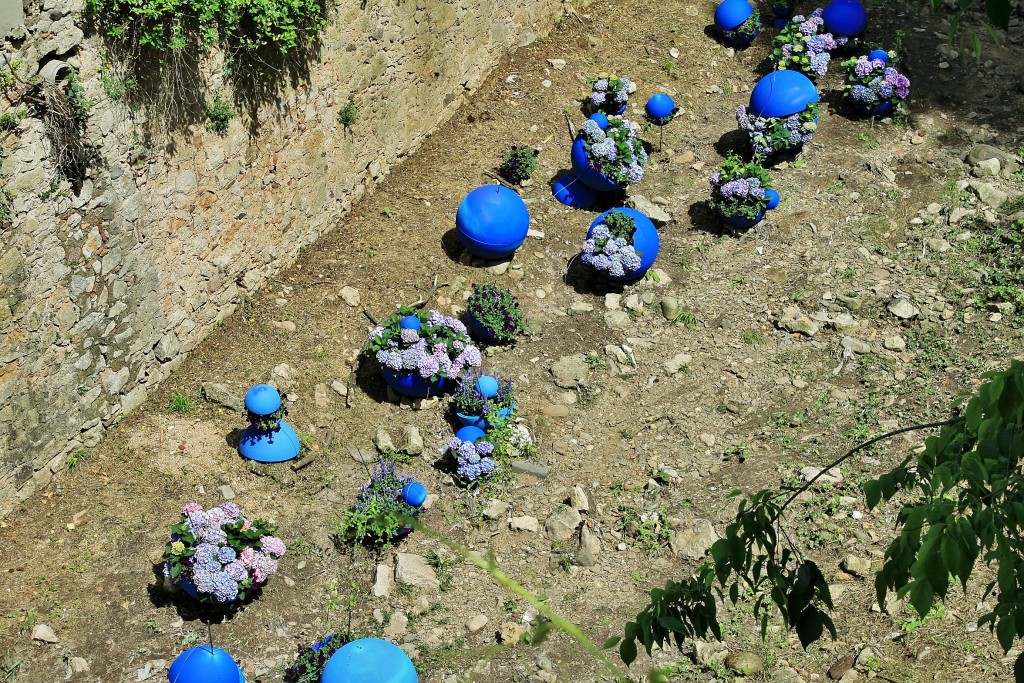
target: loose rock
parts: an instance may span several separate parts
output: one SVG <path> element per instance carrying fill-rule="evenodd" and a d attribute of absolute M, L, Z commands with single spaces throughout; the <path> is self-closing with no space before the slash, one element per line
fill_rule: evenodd
<path fill-rule="evenodd" d="M 719 536 L 709 520 L 696 520 L 682 528 L 675 530 L 671 537 L 669 545 L 670 549 L 675 555 L 693 559 L 702 559 Z"/>
<path fill-rule="evenodd" d="M 573 536 L 576 529 L 582 521 L 582 517 L 575 508 L 565 506 L 549 516 L 545 524 L 545 533 L 554 540 L 563 541 L 567 540 Z"/>
<path fill-rule="evenodd" d="M 764 660 L 759 656 L 753 653 L 747 652 L 737 652 L 729 655 L 725 660 L 725 665 L 730 669 L 742 675 L 751 675 L 761 673 L 764 669 Z"/>
<path fill-rule="evenodd" d="M 469 633 L 474 633 L 481 630 L 488 622 L 488 617 L 482 614 L 478 614 L 468 619 L 466 623 L 466 628 Z"/>
<path fill-rule="evenodd" d="M 595 565 L 597 561 L 597 558 L 601 551 L 601 543 L 597 536 L 591 531 L 587 525 L 583 525 L 580 537 L 580 546 L 575 556 L 574 561 L 578 566 L 589 567 Z"/>
<path fill-rule="evenodd" d="M 412 425 L 408 425 L 403 429 L 402 449 L 406 454 L 415 456 L 423 453 L 424 449 L 424 443 L 418 427 Z"/>
<path fill-rule="evenodd" d="M 788 306 L 783 309 L 782 313 L 777 321 L 778 326 L 789 332 L 802 334 L 809 337 L 813 337 L 819 330 L 819 325 L 815 321 L 803 314 L 799 308 L 794 306 Z"/>
<path fill-rule="evenodd" d="M 202 385 L 202 392 L 205 399 L 212 402 L 236 411 L 242 411 L 244 407 L 243 399 L 228 388 L 225 384 L 213 382 L 207 382 Z"/>
<path fill-rule="evenodd" d="M 573 389 L 586 382 L 589 375 L 589 368 L 584 354 L 580 353 L 562 357 L 552 365 L 551 370 L 555 384 L 560 387 L 568 389 Z"/>
<path fill-rule="evenodd" d="M 407 553 L 396 553 L 395 579 L 400 583 L 435 591 L 439 590 L 440 585 L 434 570 L 423 556 Z"/>
<path fill-rule="evenodd" d="M 339 294 L 345 303 L 352 307 L 356 307 L 360 305 L 361 299 L 359 290 L 350 286 L 345 286 L 340 290 Z"/>
<path fill-rule="evenodd" d="M 539 528 L 539 521 L 537 518 L 530 516 L 521 516 L 517 517 L 513 517 L 509 522 L 510 529 L 517 531 L 525 531 L 533 533 L 537 532 Z"/>
<path fill-rule="evenodd" d="M 906 298 L 897 298 L 890 302 L 887 308 L 890 313 L 900 319 L 912 319 L 916 317 L 920 314 L 920 310 L 916 307 Z"/>
<path fill-rule="evenodd" d="M 45 624 L 36 624 L 31 631 L 31 639 L 54 644 L 60 643 L 59 639 L 54 632 L 51 627 Z"/>

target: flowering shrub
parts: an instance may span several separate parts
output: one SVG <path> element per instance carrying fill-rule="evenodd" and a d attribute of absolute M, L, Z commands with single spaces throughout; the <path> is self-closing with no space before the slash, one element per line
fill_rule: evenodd
<path fill-rule="evenodd" d="M 816 120 L 819 110 L 818 102 L 811 103 L 802 111 L 787 117 L 759 117 L 748 113 L 746 107 L 742 105 L 737 108 L 737 119 L 740 129 L 747 133 L 752 145 L 755 155 L 764 157 L 783 151 L 797 148 L 810 141 L 817 126 Z"/>
<path fill-rule="evenodd" d="M 464 323 L 452 317 L 444 316 L 437 311 L 422 311 L 411 308 L 403 307 L 383 325 L 377 327 L 370 332 L 368 350 L 381 366 L 396 372 L 417 372 L 422 379 L 430 381 L 443 377 L 457 377 L 464 368 L 481 366 L 481 354 L 470 338 Z M 419 320 L 419 329 L 402 329 L 402 319 L 411 316 Z"/>
<path fill-rule="evenodd" d="M 286 553 L 286 545 L 273 534 L 277 528 L 262 520 L 251 521 L 243 516 L 238 506 L 230 501 L 205 511 L 199 504 L 193 502 L 184 506 L 180 523 L 171 526 L 171 537 L 164 551 L 165 573 L 177 586 L 187 580 L 194 585 L 201 602 L 220 604 L 241 601 L 257 593 L 277 570 L 277 560 Z"/>
<path fill-rule="evenodd" d="M 711 197 L 708 204 L 720 215 L 729 217 L 736 216 L 755 218 L 766 210 L 768 201 L 765 195 L 765 190 L 770 188 L 771 179 L 766 170 L 757 162 L 744 163 L 738 156 L 729 156 L 721 166 L 719 171 L 710 177 Z"/>
<path fill-rule="evenodd" d="M 755 8 L 750 16 L 741 24 L 733 29 L 723 30 L 722 35 L 728 42 L 747 43 L 753 40 L 759 33 L 762 24 L 759 11 Z"/>
<path fill-rule="evenodd" d="M 621 186 L 638 183 L 642 180 L 647 159 L 647 154 L 638 135 L 640 128 L 638 124 L 618 116 L 609 116 L 607 127 L 603 131 L 598 123 L 589 119 L 581 125 L 581 134 L 584 139 L 584 145 L 588 153 L 590 166 Z"/>
<path fill-rule="evenodd" d="M 296 661 L 284 673 L 284 683 L 320 683 L 323 669 L 332 655 L 349 641 L 347 634 L 333 634 L 327 636 L 316 643 L 308 645 L 297 645 Z"/>
<path fill-rule="evenodd" d="M 497 464 L 491 456 L 494 451 L 494 445 L 482 437 L 475 442 L 464 441 L 453 435 L 446 443 L 446 449 L 456 461 L 458 476 L 465 481 L 470 482 L 495 470 Z"/>
<path fill-rule="evenodd" d="M 595 109 L 611 113 L 618 111 L 621 107 L 627 103 L 629 95 L 636 91 L 636 86 L 629 79 L 610 76 L 603 76 L 589 80 L 592 87 L 592 94 L 588 97 L 589 102 Z"/>
<path fill-rule="evenodd" d="M 490 375 L 498 381 L 498 390 L 496 394 L 489 398 L 483 396 L 475 386 L 482 373 L 478 371 L 469 371 L 462 376 L 454 395 L 454 404 L 456 411 L 465 415 L 489 417 L 494 415 L 504 409 L 514 407 L 516 399 L 511 377 L 503 378 L 497 373 Z"/>
<path fill-rule="evenodd" d="M 492 335 L 496 341 L 507 342 L 513 340 L 525 331 L 525 320 L 518 302 L 510 290 L 489 283 L 481 285 L 473 284 L 471 295 L 467 302 L 467 312 L 487 331 Z"/>
<path fill-rule="evenodd" d="M 818 8 L 808 16 L 794 15 L 775 39 L 775 47 L 773 51 L 773 58 L 776 68 L 800 71 L 811 76 L 825 76 L 831 56 L 829 51 L 848 42 L 846 37 L 835 38 L 831 33 L 819 33 L 824 23 L 822 18 L 823 8 Z"/>
<path fill-rule="evenodd" d="M 893 66 L 897 55 L 893 52 L 889 52 L 890 59 L 888 63 L 880 59 L 871 60 L 866 56 L 846 60 L 842 63 L 846 76 L 844 95 L 850 98 L 856 103 L 870 109 L 887 100 L 896 107 L 903 103 L 909 94 L 910 80 Z"/>
<path fill-rule="evenodd" d="M 399 474 L 393 462 L 383 457 L 371 475 L 370 480 L 359 489 L 355 506 L 341 517 L 336 525 L 336 532 L 340 540 L 351 543 L 387 543 L 407 533 L 409 519 L 418 516 L 420 509 L 406 502 L 402 495 L 402 488 L 415 479 L 411 476 Z"/>
<path fill-rule="evenodd" d="M 582 248 L 582 259 L 585 264 L 616 277 L 620 277 L 641 267 L 641 254 L 636 253 L 633 243 L 633 236 L 636 230 L 635 222 L 627 213 L 613 210 L 604 218 L 604 222 L 595 227 L 590 237 L 584 241 Z"/>
<path fill-rule="evenodd" d="M 514 145 L 504 156 L 499 171 L 503 177 L 514 183 L 520 183 L 530 178 L 536 169 L 536 161 L 537 151 L 533 148 L 522 145 Z"/>

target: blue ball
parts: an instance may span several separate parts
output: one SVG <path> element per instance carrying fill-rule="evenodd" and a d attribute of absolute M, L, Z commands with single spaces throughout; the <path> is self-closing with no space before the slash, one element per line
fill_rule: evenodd
<path fill-rule="evenodd" d="M 578 178 L 575 173 L 569 171 L 556 178 L 552 185 L 552 192 L 554 197 L 563 204 L 575 208 L 588 208 L 597 202 L 597 192 Z"/>
<path fill-rule="evenodd" d="M 485 436 L 485 432 L 480 428 L 472 426 L 467 426 L 458 430 L 455 435 L 459 440 L 474 443 L 479 439 Z"/>
<path fill-rule="evenodd" d="M 486 185 L 470 191 L 459 205 L 456 216 L 457 231 L 465 247 L 476 256 L 487 259 L 498 259 L 512 254 L 525 240 L 529 226 L 529 213 L 525 203 L 516 192 L 501 185 Z"/>
<path fill-rule="evenodd" d="M 412 315 L 402 316 L 400 323 L 401 329 L 421 330 L 421 321 L 418 316 Z"/>
<path fill-rule="evenodd" d="M 777 207 L 781 201 L 781 196 L 775 189 L 766 189 L 764 193 L 767 203 L 766 208 L 773 209 Z"/>
<path fill-rule="evenodd" d="M 587 238 L 590 238 L 595 228 L 603 223 L 608 214 L 614 211 L 625 213 L 633 220 L 636 226 L 636 230 L 633 236 L 633 245 L 641 260 L 641 266 L 635 271 L 628 272 L 622 276 L 613 276 L 605 273 L 601 276 L 614 282 L 630 282 L 635 281 L 642 277 L 653 264 L 660 250 L 660 239 L 658 231 L 650 218 L 635 209 L 624 207 L 619 207 L 604 212 L 596 217 L 588 229 Z"/>
<path fill-rule="evenodd" d="M 822 17 L 826 29 L 837 37 L 846 37 L 858 35 L 864 31 L 867 23 L 867 13 L 860 0 L 833 0 L 825 7 Z"/>
<path fill-rule="evenodd" d="M 749 113 L 761 117 L 769 118 L 786 117 L 801 112 L 810 104 L 819 101 L 819 94 L 813 82 L 802 73 L 792 70 L 780 70 L 769 73 L 758 81 L 750 94 Z"/>
<path fill-rule="evenodd" d="M 427 490 L 424 485 L 418 482 L 412 482 L 405 485 L 402 490 L 402 497 L 405 502 L 414 507 L 419 507 L 423 505 L 427 497 Z"/>
<path fill-rule="evenodd" d="M 171 665 L 168 671 L 168 680 L 172 683 L 244 683 L 243 673 L 233 658 L 225 651 L 211 645 L 204 645 L 191 648 L 181 653 Z"/>
<path fill-rule="evenodd" d="M 496 395 L 499 389 L 499 383 L 493 376 L 483 375 L 478 378 L 475 387 L 476 391 L 486 398 L 490 398 Z"/>
<path fill-rule="evenodd" d="M 645 106 L 645 111 L 648 117 L 657 122 L 657 121 L 671 117 L 676 108 L 673 100 L 669 95 L 660 93 L 652 96 L 647 102 Z"/>
<path fill-rule="evenodd" d="M 405 652 L 390 642 L 373 638 L 355 640 L 347 644 L 334 653 L 324 667 L 320 683 L 418 683 L 419 679 L 413 664 Z"/>
<path fill-rule="evenodd" d="M 604 113 L 599 111 L 592 114 L 587 118 L 597 123 L 601 130 L 606 130 L 609 121 L 607 115 Z"/>
<path fill-rule="evenodd" d="M 246 394 L 244 400 L 245 407 L 248 411 L 257 415 L 268 415 L 278 410 L 281 406 L 282 402 L 280 394 L 276 388 L 266 384 L 259 384 L 252 387 Z"/>
<path fill-rule="evenodd" d="M 721 31 L 731 30 L 737 28 L 742 24 L 753 14 L 754 10 L 753 6 L 746 0 L 723 0 L 716 8 L 714 16 L 714 25 Z"/>
<path fill-rule="evenodd" d="M 868 60 L 881 60 L 883 63 L 887 63 L 889 60 L 889 55 L 887 51 L 879 49 L 875 49 L 870 52 L 868 56 Z"/>

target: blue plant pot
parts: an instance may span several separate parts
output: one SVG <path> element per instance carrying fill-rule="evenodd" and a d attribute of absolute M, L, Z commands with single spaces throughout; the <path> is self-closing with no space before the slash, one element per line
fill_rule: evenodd
<path fill-rule="evenodd" d="M 170 683 L 245 683 L 244 675 L 236 662 L 226 651 L 211 645 L 204 645 L 191 648 L 183 652 L 175 658 L 168 670 L 168 679 Z"/>
<path fill-rule="evenodd" d="M 597 226 L 603 223 L 605 217 L 612 211 L 624 212 L 634 221 L 636 228 L 633 238 L 634 249 L 640 254 L 641 264 L 639 268 L 627 272 L 621 276 L 613 276 L 604 271 L 595 271 L 602 277 L 612 282 L 629 283 L 637 281 L 643 277 L 656 260 L 660 247 L 660 238 L 657 230 L 653 223 L 647 216 L 636 210 L 631 208 L 620 207 L 606 211 L 596 217 L 590 226 L 587 235 L 588 240 Z"/>
<path fill-rule="evenodd" d="M 466 320 L 467 328 L 471 335 L 483 341 L 491 343 L 498 343 L 498 340 L 492 332 L 483 326 L 471 312 L 467 311 Z"/>
<path fill-rule="evenodd" d="M 483 430 L 487 430 L 487 420 L 482 416 L 467 415 L 462 413 L 456 412 L 456 416 L 462 425 L 468 427 L 474 427 Z"/>
<path fill-rule="evenodd" d="M 836 37 L 852 37 L 860 35 L 866 27 L 867 21 L 867 12 L 860 0 L 833 0 L 825 6 L 822 16 L 825 29 Z"/>
<path fill-rule="evenodd" d="M 727 225 L 736 229 L 746 229 L 752 227 L 761 221 L 765 217 L 765 212 L 762 211 L 752 218 L 741 216 L 732 216 L 720 215 L 721 220 Z"/>
<path fill-rule="evenodd" d="M 571 148 L 571 162 L 572 170 L 581 182 L 598 192 L 613 192 L 624 188 L 590 165 L 589 154 L 586 149 L 583 135 L 578 135 Z"/>
<path fill-rule="evenodd" d="M 751 92 L 748 110 L 753 115 L 766 118 L 787 117 L 802 111 L 810 104 L 819 101 L 819 95 L 814 83 L 805 75 L 795 70 L 780 70 L 769 73 L 759 80 Z"/>
<path fill-rule="evenodd" d="M 389 386 L 398 394 L 415 398 L 422 398 L 440 394 L 445 384 L 445 378 L 440 377 L 430 381 L 424 379 L 415 371 L 408 371 L 396 372 L 386 367 L 381 367 L 381 374 Z"/>
<path fill-rule="evenodd" d="M 298 456 L 301 450 L 301 446 L 296 433 L 292 427 L 282 420 L 277 430 L 268 432 L 258 430 L 255 425 L 251 425 L 244 430 L 239 441 L 238 451 L 241 455 L 254 461 L 268 463 L 287 461 Z"/>
<path fill-rule="evenodd" d="M 890 114 L 894 111 L 894 106 L 891 100 L 884 100 L 872 105 L 867 105 L 863 103 L 857 102 L 854 107 L 855 111 L 862 116 L 867 117 L 882 117 Z"/>
<path fill-rule="evenodd" d="M 745 35 L 731 36 L 723 34 L 722 37 L 723 42 L 733 47 L 737 47 L 744 48 L 749 46 L 760 34 L 760 29 L 749 35 Z"/>
<path fill-rule="evenodd" d="M 598 196 L 597 192 L 583 181 L 574 173 L 570 171 L 559 176 L 552 184 L 552 194 L 562 204 L 575 208 L 587 208 L 596 203 Z"/>
<path fill-rule="evenodd" d="M 774 15 L 779 18 L 787 19 L 793 15 L 794 9 L 792 6 L 786 5 L 772 5 L 771 9 Z"/>
<path fill-rule="evenodd" d="M 350 642 L 335 652 L 325 665 L 320 683 L 419 683 L 418 675 L 412 662 L 403 650 L 392 643 L 378 639 L 368 638 Z"/>
<path fill-rule="evenodd" d="M 501 185 L 486 185 L 470 191 L 459 205 L 456 215 L 456 227 L 460 238 L 466 248 L 476 256 L 486 259 L 499 259 L 510 255 L 525 241 L 529 227 L 529 212 L 523 199 L 514 191 Z"/>
<path fill-rule="evenodd" d="M 727 31 L 735 29 L 744 23 L 754 13 L 754 7 L 746 0 L 724 0 L 715 8 L 714 19 L 714 24 L 719 31 Z"/>

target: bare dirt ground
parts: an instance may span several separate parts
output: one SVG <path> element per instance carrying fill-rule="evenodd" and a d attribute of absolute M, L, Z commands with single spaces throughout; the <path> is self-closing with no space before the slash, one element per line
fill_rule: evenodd
<path fill-rule="evenodd" d="M 884 123 L 847 119 L 833 96 L 841 81 L 833 72 L 819 84 L 826 98 L 817 135 L 800 157 L 773 171 L 786 202 L 753 231 L 724 234 L 703 208 L 707 177 L 730 148 L 740 149 L 734 113 L 760 74 L 774 32 L 768 29 L 751 49 L 736 54 L 707 36 L 711 4 L 597 2 L 505 60 L 470 102 L 332 232 L 203 343 L 150 401 L 58 480 L 0 523 L 0 625 L 5 681 L 159 681 L 178 652 L 207 638 L 207 625 L 185 597 L 164 592 L 158 572 L 163 545 L 183 503 L 218 504 L 228 488 L 248 516 L 273 519 L 291 549 L 261 597 L 211 628 L 213 641 L 237 656 L 250 682 L 279 680 L 298 643 L 312 641 L 330 624 L 408 645 L 424 682 L 450 681 L 474 669 L 482 682 L 611 680 L 611 674 L 564 634 L 537 645 L 497 645 L 499 627 L 532 617 L 525 603 L 421 533 L 380 551 L 336 547 L 332 537 L 335 517 L 350 505 L 367 471 L 349 456 L 348 444 L 370 449 L 378 429 L 420 428 L 428 454 L 405 463 L 436 496 L 424 522 L 478 552 L 494 551 L 501 568 L 601 643 L 643 606 L 648 589 L 694 569 L 710 535 L 732 519 L 730 492 L 797 482 L 804 466 L 825 464 L 867 435 L 944 416 L 953 396 L 1024 348 L 1019 317 L 974 303 L 968 249 L 974 233 L 988 229 L 980 203 L 954 184 L 970 174 L 962 154 L 982 140 L 1013 153 L 1024 141 L 1021 118 L 1022 35 L 1000 46 L 986 43 L 981 63 L 948 56 L 943 15 L 920 14 L 916 4 L 872 7 L 872 38 L 886 44 L 905 30 L 913 80 L 909 120 Z M 877 563 L 892 531 L 894 508 L 866 512 L 857 484 L 903 456 L 916 440 L 896 439 L 849 464 L 840 483 L 820 488 L 789 519 L 790 530 L 832 583 L 840 640 L 802 648 L 777 628 L 762 642 L 745 609 L 725 614 L 725 651 L 754 651 L 766 664 L 755 680 L 823 680 L 832 663 L 870 647 L 850 675 L 893 681 L 986 681 L 1011 679 L 1011 664 L 986 630 L 976 630 L 980 590 L 954 600 L 923 622 L 897 602 L 889 614 L 873 609 L 872 581 L 839 568 L 847 555 Z M 536 440 L 545 478 L 521 472 L 477 498 L 450 483 L 435 460 L 453 427 L 446 409 L 414 410 L 387 401 L 383 383 L 370 367 L 352 368 L 373 317 L 432 292 L 430 307 L 457 311 L 472 282 L 497 281 L 515 290 L 532 322 L 530 336 L 485 358 L 485 367 L 517 377 L 520 414 Z M 615 72 L 639 83 L 630 114 L 639 119 L 647 96 L 666 91 L 683 107 L 635 192 L 660 202 L 673 218 L 661 231 L 660 279 L 628 287 L 614 310 L 629 313 L 623 327 L 609 328 L 606 290 L 563 277 L 595 212 L 565 208 L 551 197 L 547 182 L 568 165 L 570 140 L 563 111 L 578 125 L 587 76 Z M 521 189 L 541 238 L 530 238 L 503 274 L 461 261 L 451 239 L 456 207 L 513 142 L 542 148 L 533 183 Z M 295 473 L 286 465 L 250 467 L 232 449 L 243 416 L 199 397 L 204 382 L 222 382 L 238 395 L 260 380 L 282 385 L 291 400 L 289 421 L 315 449 L 315 463 Z M 542 529 L 577 484 L 590 494 L 584 520 L 602 542 L 594 566 L 575 565 L 576 541 L 552 542 Z M 382 598 L 372 593 L 376 564 L 391 564 L 393 551 L 440 556 L 441 592 L 394 587 Z M 637 677 L 655 665 L 673 665 L 672 682 L 732 677 L 716 659 L 665 650 L 631 667 Z M 586 379 L 574 389 L 555 386 L 550 369 L 556 359 L 590 353 Z M 508 516 L 534 516 L 542 530 L 518 531 L 482 515 L 483 499 L 492 496 L 510 504 Z M 777 322 L 786 306 L 797 306 L 821 328 L 811 337 L 781 330 Z M 888 312 L 894 296 L 906 297 L 920 313 L 906 321 Z M 667 321 L 658 304 L 667 296 L 693 315 Z M 1021 179 L 984 179 L 1013 198 L 1024 190 Z M 194 396 L 195 407 L 178 413 L 167 409 L 173 392 Z M 843 336 L 866 342 L 871 351 L 844 358 Z M 34 624 L 49 624 L 59 644 L 31 640 Z M 343 285 L 360 290 L 358 307 L 338 298 Z M 633 349 L 637 368 L 616 361 L 623 344 Z M 471 633 L 466 621 L 480 614 L 488 623 Z M 348 386 L 348 401 L 329 388 L 336 380 Z M 342 606 L 325 609 L 333 590 Z"/>

